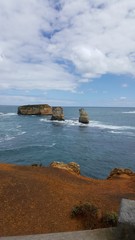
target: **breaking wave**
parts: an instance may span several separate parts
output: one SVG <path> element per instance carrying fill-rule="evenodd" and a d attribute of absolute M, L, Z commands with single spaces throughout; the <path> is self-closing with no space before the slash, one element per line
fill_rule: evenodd
<path fill-rule="evenodd" d="M 4 135 L 6 136 L 0 137 L 0 142 L 10 141 L 10 140 L 14 139 L 18 136 L 24 135 L 26 132 L 24 131 L 20 132 L 19 132 L 13 136 L 14 135 L 8 134 Z"/>
<path fill-rule="evenodd" d="M 135 111 L 130 111 L 126 112 L 122 112 L 122 113 L 127 114 L 135 114 Z"/>
<path fill-rule="evenodd" d="M 40 121 L 47 122 L 62 124 L 72 126 L 83 126 L 103 129 L 118 130 L 126 130 L 130 129 L 131 130 L 135 130 L 135 127 L 129 126 L 121 126 L 111 125 L 105 124 L 101 122 L 97 121 L 90 121 L 89 124 L 85 124 L 81 123 L 77 120 L 73 120 L 57 121 L 53 121 L 46 119 L 40 119 Z"/>
<path fill-rule="evenodd" d="M 116 134 L 122 134 L 126 136 L 135 137 L 135 133 L 134 132 L 130 132 L 126 131 L 128 132 L 123 131 L 125 132 L 121 131 L 117 131 L 111 130 L 113 131 L 109 131 L 109 133 Z"/>
<path fill-rule="evenodd" d="M 127 129 L 135 130 L 135 127 L 129 126 L 120 126 L 112 125 L 104 124 L 100 122 L 96 121 L 92 121 L 91 124 L 89 122 L 89 125 L 91 125 L 91 127 L 95 127 L 103 129 L 119 130 L 129 130 Z"/>
<path fill-rule="evenodd" d="M 5 136 L 1 138 L 0 137 L 0 142 L 7 141 L 9 141 L 15 138 L 15 136 L 11 136 L 7 135 Z"/>
<path fill-rule="evenodd" d="M 14 116 L 18 114 L 16 113 L 6 113 L 0 112 L 0 116 Z"/>

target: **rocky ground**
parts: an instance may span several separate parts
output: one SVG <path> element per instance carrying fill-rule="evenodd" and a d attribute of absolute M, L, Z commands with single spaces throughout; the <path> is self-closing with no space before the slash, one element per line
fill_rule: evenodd
<path fill-rule="evenodd" d="M 98 207 L 101 213 L 108 211 L 114 211 L 118 212 L 121 200 L 123 198 L 135 199 L 135 174 L 129 171 L 120 171 L 116 169 L 113 173 L 110 174 L 110 178 L 106 180 L 97 180 L 81 176 L 77 174 L 71 173 L 65 169 L 53 167 L 24 166 L 20 166 L 4 164 L 0 164 L 0 236 L 23 235 L 28 234 L 47 233 L 54 232 L 71 231 L 85 229 L 81 219 L 71 218 L 71 214 L 72 208 L 76 205 L 88 202 L 90 202 Z M 101 227 L 97 225 L 96 227 Z"/>

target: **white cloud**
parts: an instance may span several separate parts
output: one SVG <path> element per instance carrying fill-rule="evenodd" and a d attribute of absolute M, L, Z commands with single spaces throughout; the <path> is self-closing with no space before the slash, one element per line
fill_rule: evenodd
<path fill-rule="evenodd" d="M 57 106 L 55 105 L 65 106 L 76 105 L 76 102 L 72 101 L 72 100 L 56 99 L 48 99 L 44 97 L 25 96 L 20 96 L 16 95 L 12 96 L 8 95 L 3 96 L 5 97 L 1 96 L 0 97 L 0 101 L 1 105 L 8 105 L 12 103 L 12 105 L 16 105 L 20 106 L 18 105 L 31 104 L 39 104 L 43 103 L 43 104 L 45 103 L 50 105 L 51 106 Z"/>
<path fill-rule="evenodd" d="M 49 62 L 45 64 L 40 64 L 14 63 L 10 61 L 6 62 L 6 60 L 0 67 L 1 75 L 0 86 L 1 90 L 3 88 L 9 89 L 7 88 L 22 89 L 30 89 L 28 90 L 34 89 L 49 90 L 53 89 L 58 90 L 66 90 L 71 91 L 76 88 L 76 86 L 75 77 L 69 73 L 65 71 L 64 70 L 61 66 L 54 63 Z"/>
<path fill-rule="evenodd" d="M 135 76 L 135 0 L 101 0 L 79 0 L 75 1 L 69 0 L 61 0 L 57 2 L 53 0 L 24 0 L 20 1 L 16 0 L 0 0 L 0 89 L 6 89 L 12 88 L 19 89 L 43 89 L 46 91 L 52 89 L 57 89 L 70 91 L 74 91 L 79 84 L 85 82 L 89 81 L 103 74 L 109 73 L 116 74 L 130 74 Z"/>

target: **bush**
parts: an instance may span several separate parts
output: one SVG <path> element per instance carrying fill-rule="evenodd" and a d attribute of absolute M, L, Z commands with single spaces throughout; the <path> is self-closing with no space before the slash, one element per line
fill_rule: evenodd
<path fill-rule="evenodd" d="M 94 205 L 90 203 L 84 203 L 73 207 L 71 214 L 72 217 L 76 217 L 80 219 L 81 219 L 85 229 L 92 229 L 94 228 L 97 221 L 98 212 L 98 208 Z"/>
<path fill-rule="evenodd" d="M 83 203 L 85 204 L 81 204 L 73 207 L 71 215 L 73 217 L 82 216 L 86 216 L 90 215 L 93 216 L 97 214 L 98 208 L 94 205 L 90 203 Z"/>
<path fill-rule="evenodd" d="M 113 226 L 112 227 L 117 225 L 118 221 L 118 214 L 115 212 L 107 212 L 103 215 L 102 220 L 104 224 L 105 222 L 105 225 L 109 226 Z"/>

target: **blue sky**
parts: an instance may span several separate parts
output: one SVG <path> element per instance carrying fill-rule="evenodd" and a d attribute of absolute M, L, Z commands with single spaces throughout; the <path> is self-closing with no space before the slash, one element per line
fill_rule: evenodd
<path fill-rule="evenodd" d="M 64 106 L 126 106 L 135 107 L 135 10 L 135 0 L 78 0 L 74 1 L 70 0 L 24 0 L 20 1 L 16 0 L 0 0 L 0 105 L 15 105 L 47 103 L 53 106 L 57 105 Z"/>

